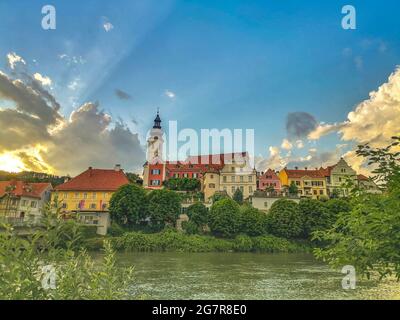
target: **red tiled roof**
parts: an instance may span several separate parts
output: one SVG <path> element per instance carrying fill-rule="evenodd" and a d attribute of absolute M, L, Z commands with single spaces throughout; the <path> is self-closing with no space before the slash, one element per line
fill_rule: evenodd
<path fill-rule="evenodd" d="M 38 198 L 40 199 L 43 192 L 48 188 L 52 189 L 51 183 L 28 183 L 21 181 L 17 181 L 0 181 L 0 197 L 3 197 L 7 191 L 7 187 L 13 186 L 12 195 L 19 197 L 25 197 Z"/>
<path fill-rule="evenodd" d="M 67 182 L 55 188 L 55 190 L 60 191 L 115 191 L 121 186 L 129 183 L 129 181 L 125 174 L 122 170 L 98 169 L 89 168 L 89 169 Z"/>
<path fill-rule="evenodd" d="M 331 172 L 335 166 L 334 164 L 333 166 L 329 166 L 326 168 L 321 167 L 319 170 L 325 177 L 329 177 L 331 174 Z"/>
<path fill-rule="evenodd" d="M 319 170 L 298 170 L 284 169 L 286 172 L 289 178 L 301 178 L 307 176 L 313 178 L 323 178 L 326 176 Z"/>
<path fill-rule="evenodd" d="M 191 156 L 184 162 L 186 162 L 194 164 L 199 164 L 218 165 L 222 165 L 222 166 L 227 162 L 229 162 L 234 159 L 238 160 L 242 160 L 247 157 L 248 157 L 248 153 L 246 152 L 238 152 L 238 153 L 216 154 L 209 155 Z"/>

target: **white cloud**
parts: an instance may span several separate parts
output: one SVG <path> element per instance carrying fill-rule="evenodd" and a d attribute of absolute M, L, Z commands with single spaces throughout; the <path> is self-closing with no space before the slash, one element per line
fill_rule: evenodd
<path fill-rule="evenodd" d="M 81 81 L 79 77 L 78 77 L 74 79 L 68 84 L 68 88 L 73 91 L 77 90 L 80 86 L 81 88 Z"/>
<path fill-rule="evenodd" d="M 293 145 L 292 144 L 288 139 L 284 139 L 282 142 L 281 147 L 283 149 L 288 150 L 292 149 Z"/>
<path fill-rule="evenodd" d="M 167 89 L 164 93 L 165 95 L 166 96 L 171 99 L 174 99 L 176 96 L 177 95 L 173 92 Z"/>
<path fill-rule="evenodd" d="M 302 149 L 304 146 L 304 144 L 302 140 L 297 140 L 296 142 L 296 146 L 298 149 Z"/>
<path fill-rule="evenodd" d="M 14 70 L 17 63 L 21 63 L 25 65 L 26 65 L 26 63 L 24 59 L 16 54 L 15 52 L 10 52 L 12 53 L 8 53 L 7 56 L 8 63 L 11 69 Z"/>
<path fill-rule="evenodd" d="M 35 79 L 40 82 L 43 86 L 51 86 L 52 82 L 52 81 L 49 77 L 45 76 L 43 76 L 39 73 L 36 73 L 33 75 L 34 79 Z"/>
<path fill-rule="evenodd" d="M 107 32 L 109 32 L 113 29 L 114 29 L 113 23 L 112 25 L 110 22 L 105 22 L 103 25 L 104 30 Z"/>

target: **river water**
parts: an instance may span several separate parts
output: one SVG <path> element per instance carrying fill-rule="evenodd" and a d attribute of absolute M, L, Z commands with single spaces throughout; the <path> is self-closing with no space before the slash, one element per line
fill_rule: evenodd
<path fill-rule="evenodd" d="M 331 270 L 324 264 L 315 260 L 311 254 L 263 254 L 241 253 L 119 253 L 118 260 L 121 265 L 133 265 L 135 269 L 136 281 L 132 288 L 132 295 L 139 295 L 148 299 L 400 299 L 400 284 L 393 280 L 386 280 L 380 283 L 373 280 L 358 280 L 355 290 L 342 290 L 342 278 L 345 276 L 338 271 Z"/>

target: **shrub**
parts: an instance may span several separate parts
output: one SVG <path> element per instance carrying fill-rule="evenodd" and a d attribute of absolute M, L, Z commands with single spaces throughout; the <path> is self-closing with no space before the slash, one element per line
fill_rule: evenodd
<path fill-rule="evenodd" d="M 199 227 L 202 227 L 208 223 L 208 210 L 206 206 L 202 203 L 198 202 L 188 207 L 187 212 L 187 214 L 191 222 L 192 222 Z"/>
<path fill-rule="evenodd" d="M 240 232 L 246 234 L 250 236 L 257 236 L 261 235 L 265 233 L 265 226 L 266 218 L 266 214 L 257 209 L 250 206 L 243 206 L 240 211 Z"/>
<path fill-rule="evenodd" d="M 269 233 L 279 237 L 289 238 L 297 238 L 302 234 L 303 230 L 303 225 L 302 216 L 299 212 L 297 203 L 293 201 L 285 199 L 280 199 L 273 204 L 267 216 L 267 229 Z"/>
<path fill-rule="evenodd" d="M 216 235 L 224 237 L 231 237 L 237 233 L 239 228 L 239 221 L 240 217 L 239 210 L 239 205 L 231 199 L 227 198 L 216 202 L 211 207 L 209 222 L 210 220 L 209 226 L 212 232 Z"/>
<path fill-rule="evenodd" d="M 234 243 L 233 246 L 235 251 L 242 252 L 251 252 L 253 249 L 253 244 L 252 240 L 249 236 L 243 235 L 239 235 L 234 239 Z"/>
<path fill-rule="evenodd" d="M 148 216 L 150 219 L 152 225 L 159 230 L 162 230 L 165 226 L 167 224 L 174 226 L 175 225 L 181 211 L 181 203 L 179 195 L 176 192 L 162 189 L 163 190 L 155 190 L 151 192 L 148 196 Z"/>
<path fill-rule="evenodd" d="M 326 229 L 331 226 L 335 221 L 334 217 L 330 213 L 325 204 L 317 200 L 311 199 L 302 199 L 298 206 L 299 211 L 302 216 L 303 221 L 304 235 L 307 239 L 314 231 L 322 230 Z"/>
<path fill-rule="evenodd" d="M 125 225 L 129 226 L 137 224 L 141 220 L 145 217 L 147 201 L 145 190 L 141 187 L 133 184 L 129 184 L 121 187 L 112 195 L 109 208 L 110 214 L 112 219 L 121 225 Z"/>
<path fill-rule="evenodd" d="M 182 229 L 186 232 L 184 233 L 192 235 L 194 234 L 198 234 L 199 232 L 199 226 L 195 223 L 191 221 L 183 221 L 182 224 Z"/>

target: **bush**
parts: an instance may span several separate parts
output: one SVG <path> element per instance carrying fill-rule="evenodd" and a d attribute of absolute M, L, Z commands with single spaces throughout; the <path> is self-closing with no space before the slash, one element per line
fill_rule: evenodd
<path fill-rule="evenodd" d="M 240 211 L 240 232 L 246 234 L 250 236 L 259 236 L 265 233 L 266 214 L 257 209 L 250 206 L 243 206 Z"/>
<path fill-rule="evenodd" d="M 148 216 L 150 219 L 151 223 L 156 229 L 161 230 L 168 224 L 174 227 L 181 211 L 181 203 L 179 195 L 176 192 L 162 189 L 163 190 L 155 190 L 151 192 L 148 196 Z"/>
<path fill-rule="evenodd" d="M 267 229 L 269 233 L 279 237 L 283 237 L 289 239 L 298 237 L 302 234 L 303 230 L 303 225 L 302 216 L 298 209 L 298 204 L 293 201 L 285 199 L 280 199 L 273 204 L 267 216 Z"/>
<path fill-rule="evenodd" d="M 324 230 L 330 227 L 335 222 L 335 218 L 332 216 L 324 203 L 317 200 L 311 199 L 302 199 L 298 206 L 299 211 L 302 216 L 303 221 L 304 235 L 307 239 L 314 231 Z"/>
<path fill-rule="evenodd" d="M 131 226 L 136 224 L 145 217 L 146 208 L 147 204 L 147 200 L 145 190 L 139 186 L 133 184 L 129 184 L 121 187 L 112 195 L 109 208 L 110 214 L 112 219 L 121 225 Z"/>
<path fill-rule="evenodd" d="M 236 237 L 234 241 L 234 250 L 240 252 L 251 252 L 253 249 L 253 244 L 252 239 L 248 236 L 244 235 L 240 235 Z"/>
<path fill-rule="evenodd" d="M 351 211 L 351 207 L 350 202 L 344 199 L 330 199 L 326 204 L 327 209 L 328 209 L 332 216 L 336 218 L 340 213 L 350 212 Z"/>
<path fill-rule="evenodd" d="M 194 234 L 198 234 L 200 229 L 199 230 L 199 226 L 195 223 L 191 221 L 183 221 L 182 224 L 182 229 L 186 232 L 184 233 L 192 235 Z"/>
<path fill-rule="evenodd" d="M 125 229 L 118 224 L 119 223 L 114 222 L 113 221 L 108 229 L 108 235 L 111 236 L 120 236 L 124 234 L 125 233 Z"/>
<path fill-rule="evenodd" d="M 213 234 L 224 237 L 232 237 L 238 232 L 240 215 L 239 212 L 239 205 L 231 199 L 227 198 L 216 202 L 211 207 L 209 222 L 210 220 L 209 226 Z"/>
<path fill-rule="evenodd" d="M 199 227 L 202 227 L 208 223 L 208 219 L 209 219 L 208 215 L 208 210 L 206 206 L 202 203 L 198 202 L 188 207 L 187 212 L 187 214 L 191 222 L 192 222 Z"/>

